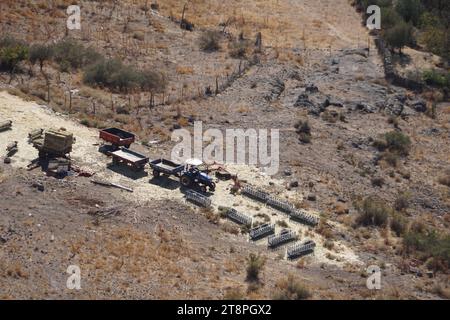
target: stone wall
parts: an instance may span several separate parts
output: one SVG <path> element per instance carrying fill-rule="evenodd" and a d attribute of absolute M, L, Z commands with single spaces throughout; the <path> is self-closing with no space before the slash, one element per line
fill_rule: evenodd
<path fill-rule="evenodd" d="M 394 66 L 392 62 L 392 56 L 391 51 L 387 47 L 383 39 L 379 37 L 375 39 L 375 43 L 381 56 L 383 60 L 384 67 L 386 80 L 395 85 L 399 86 L 418 92 L 422 92 L 424 88 L 424 83 L 419 82 L 414 80 L 403 77 L 396 72 Z"/>

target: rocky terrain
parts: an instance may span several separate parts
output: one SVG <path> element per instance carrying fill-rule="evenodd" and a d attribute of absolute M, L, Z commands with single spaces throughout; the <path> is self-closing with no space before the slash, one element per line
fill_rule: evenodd
<path fill-rule="evenodd" d="M 149 92 L 132 91 L 125 93 L 84 84 L 82 70 L 61 71 L 55 62 L 47 62 L 43 72 L 50 77 L 50 99 L 39 66 L 27 66 L 15 77 L 0 72 L 0 120 L 13 120 L 12 130 L 0 132 L 0 153 L 12 141 L 19 141 L 19 150 L 8 163 L 0 163 L 0 298 L 180 299 L 269 298 L 289 296 L 285 283 L 291 275 L 313 299 L 449 299 L 450 155 L 450 103 L 431 103 L 432 92 L 417 93 L 391 85 L 385 80 L 382 61 L 359 16 L 347 1 L 279 1 L 231 1 L 226 6 L 214 1 L 192 1 L 185 16 L 196 26 L 192 32 L 179 28 L 183 3 L 167 1 L 148 11 L 145 1 L 82 1 L 82 16 L 90 25 L 80 31 L 70 31 L 70 36 L 108 57 L 119 56 L 127 64 L 164 71 L 168 83 L 164 92 L 156 94 L 156 105 L 149 109 Z M 130 174 L 110 164 L 110 159 L 99 152 L 98 127 L 115 126 L 138 133 L 139 142 L 131 148 L 154 158 L 169 157 L 175 142 L 170 141 L 171 131 L 182 127 L 192 131 L 194 121 L 202 121 L 204 128 L 280 129 L 280 171 L 271 178 L 259 166 L 227 165 L 228 169 L 244 180 L 321 218 L 315 229 L 292 221 L 276 210 L 230 192 L 231 182 L 218 182 L 211 210 L 203 210 L 185 201 L 176 181 L 153 181 L 150 176 Z M 38 154 L 25 140 L 32 129 L 63 126 L 77 137 L 72 156 L 75 165 L 101 178 L 133 188 L 133 193 L 92 185 L 87 177 L 73 176 L 60 180 L 46 176 L 39 169 L 27 172 L 26 167 Z M 1 8 L 0 25 L 2 33 L 24 38 L 28 43 L 57 41 L 65 35 L 65 1 L 6 1 Z M 277 232 L 285 227 L 298 231 L 301 239 L 312 239 L 318 244 L 314 254 L 292 261 L 284 259 L 285 246 L 273 251 L 267 250 L 265 241 L 249 242 L 247 233 L 219 215 L 219 206 L 233 207 L 254 217 L 257 221 L 277 223 Z M 241 31 L 252 47 L 258 31 L 262 33 L 263 51 L 238 58 L 231 55 L 233 42 Z M 227 25 L 219 51 L 205 52 L 198 47 L 198 38 L 207 30 L 222 30 Z M 82 291 L 66 289 L 67 266 L 80 265 L 82 272 Z M 250 281 L 247 268 L 250 254 L 261 254 L 265 259 L 259 281 Z M 382 271 L 382 290 L 369 290 L 366 286 L 367 266 L 378 265 Z M 374 212 L 385 218 L 381 222 L 361 220 Z M 69 109 L 68 90 L 77 90 Z M 430 247 L 422 247 L 413 240 L 430 241 Z M 437 241 L 426 238 L 435 231 Z"/>

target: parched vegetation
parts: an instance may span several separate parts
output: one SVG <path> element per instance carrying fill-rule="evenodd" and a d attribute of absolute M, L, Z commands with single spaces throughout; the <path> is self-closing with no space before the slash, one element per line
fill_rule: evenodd
<path fill-rule="evenodd" d="M 246 269 L 247 273 L 247 281 L 252 282 L 259 282 L 260 280 L 260 274 L 264 267 L 266 262 L 266 258 L 260 255 L 259 255 L 252 253 L 248 256 L 247 261 L 247 265 Z"/>
<path fill-rule="evenodd" d="M 356 220 L 357 225 L 365 226 L 369 226 L 384 227 L 388 222 L 389 215 L 392 213 L 392 209 L 388 206 L 380 199 L 375 198 L 371 197 L 367 197 L 361 203 L 356 203 L 356 207 L 359 213 Z"/>
<path fill-rule="evenodd" d="M 303 143 L 311 143 L 312 138 L 311 129 L 311 128 L 308 121 L 306 120 L 299 120 L 294 126 L 299 137 L 299 140 Z"/>
<path fill-rule="evenodd" d="M 407 135 L 401 132 L 397 131 L 392 131 L 384 134 L 384 136 L 380 139 L 374 140 L 373 144 L 381 153 L 381 158 L 394 167 L 397 166 L 397 163 L 400 158 L 408 156 L 412 145 L 411 140 Z"/>
<path fill-rule="evenodd" d="M 220 49 L 220 45 L 221 35 L 219 32 L 215 31 L 208 30 L 201 35 L 199 39 L 199 45 L 201 49 L 202 50 L 208 52 L 218 51 Z"/>
<path fill-rule="evenodd" d="M 423 261 L 427 263 L 427 267 L 436 271 L 440 270 L 445 271 L 450 268 L 450 235 L 444 235 L 440 234 L 434 230 L 415 230 L 413 229 L 404 235 L 404 248 L 405 252 L 410 254 L 413 253 Z"/>
<path fill-rule="evenodd" d="M 275 293 L 273 296 L 273 300 L 305 300 L 311 297 L 312 295 L 308 288 L 304 285 L 296 278 L 291 274 L 285 279 L 281 280 L 276 284 Z"/>
<path fill-rule="evenodd" d="M 450 172 L 447 172 L 447 173 L 439 178 L 439 183 L 448 187 L 450 187 Z"/>
<path fill-rule="evenodd" d="M 403 253 L 414 256 L 425 263 L 428 269 L 445 271 L 450 268 L 450 236 L 447 234 L 441 234 L 434 230 L 425 226 L 423 223 L 415 221 L 409 223 L 407 218 L 400 212 L 395 210 L 380 199 L 372 197 L 368 197 L 363 200 L 354 204 L 358 211 L 358 215 L 356 219 L 356 225 L 370 227 L 370 226 L 382 228 L 389 226 L 390 230 L 398 237 L 403 238 Z"/>

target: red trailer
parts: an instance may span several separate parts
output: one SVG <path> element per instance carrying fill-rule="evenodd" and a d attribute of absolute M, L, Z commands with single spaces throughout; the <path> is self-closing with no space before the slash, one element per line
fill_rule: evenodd
<path fill-rule="evenodd" d="M 109 129 L 104 129 L 100 131 L 100 139 L 102 139 L 107 142 L 111 143 L 115 150 L 119 149 L 121 147 L 129 148 L 131 144 L 135 142 L 135 135 L 129 132 L 116 128 L 107 128 Z"/>

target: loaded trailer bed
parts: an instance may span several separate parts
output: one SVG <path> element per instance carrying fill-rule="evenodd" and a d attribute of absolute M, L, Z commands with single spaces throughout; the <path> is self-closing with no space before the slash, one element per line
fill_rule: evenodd
<path fill-rule="evenodd" d="M 180 164 L 178 164 L 166 159 L 158 159 L 150 162 L 150 166 L 153 170 L 153 176 L 158 177 L 162 174 L 169 176 L 173 175 L 179 177 L 183 171 L 185 166 Z"/>
<path fill-rule="evenodd" d="M 137 171 L 144 170 L 145 166 L 149 160 L 149 158 L 145 156 L 134 151 L 129 150 L 125 148 L 121 148 L 118 150 L 110 153 L 113 159 L 113 164 L 124 164 L 130 167 L 134 170 Z"/>

